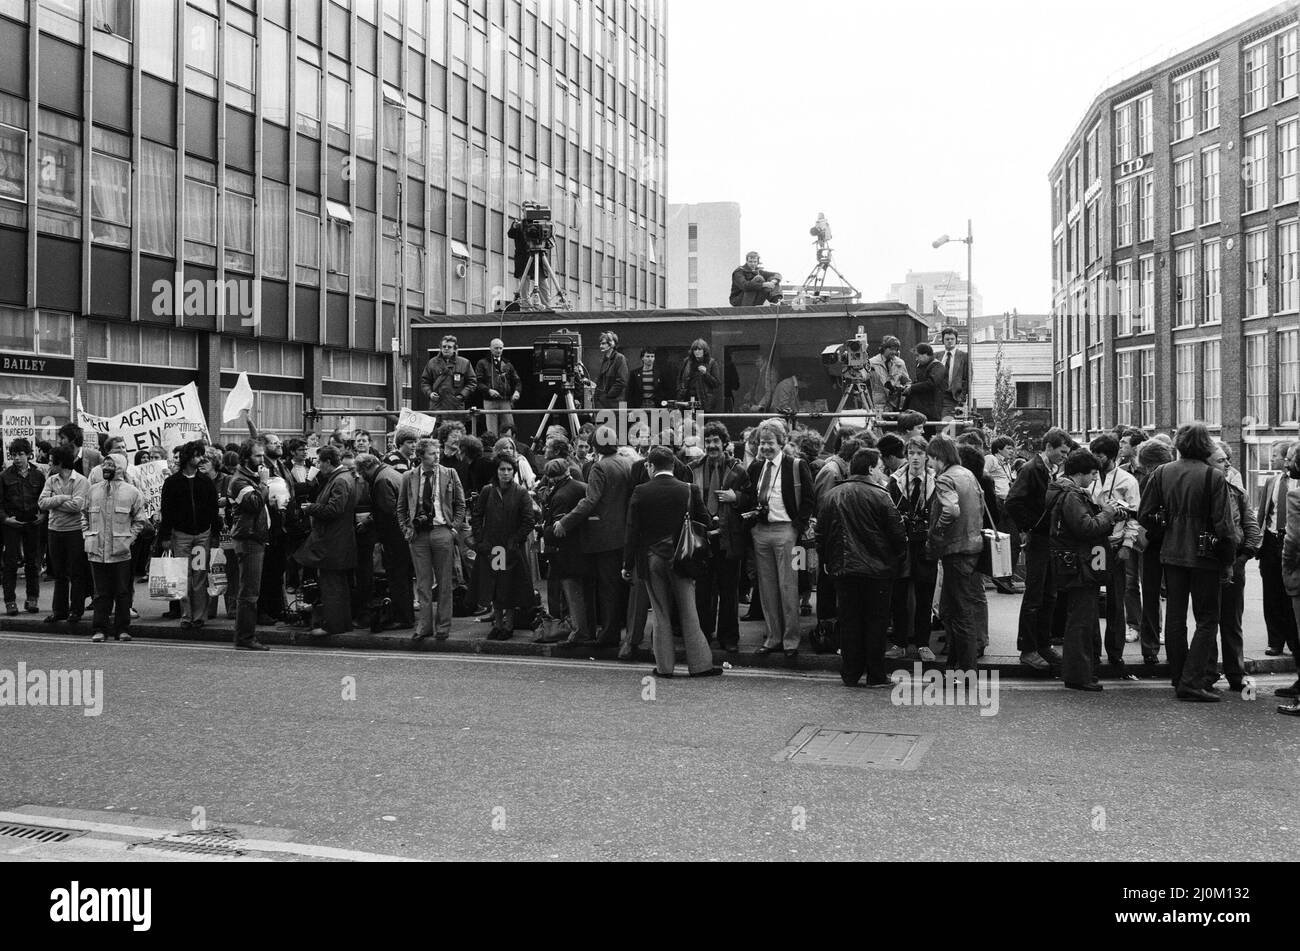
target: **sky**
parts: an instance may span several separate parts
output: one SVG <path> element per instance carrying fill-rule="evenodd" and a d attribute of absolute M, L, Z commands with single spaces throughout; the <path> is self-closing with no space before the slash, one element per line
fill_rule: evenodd
<path fill-rule="evenodd" d="M 902 282 L 907 271 L 966 270 L 966 247 L 956 242 L 935 251 L 930 244 L 940 235 L 965 236 L 967 219 L 974 220 L 974 277 L 986 313 L 1048 313 L 1051 302 L 1050 170 L 1095 97 L 1110 85 L 1275 5 L 1265 0 L 1226 5 L 1220 0 L 1095 0 L 1085 4 L 1038 0 L 812 0 L 668 0 L 668 193 L 670 203 L 733 201 L 742 205 L 741 241 L 788 281 L 801 283 L 816 262 L 809 230 L 822 212 L 834 231 L 835 264 L 869 301 L 885 299 L 891 284 Z"/>

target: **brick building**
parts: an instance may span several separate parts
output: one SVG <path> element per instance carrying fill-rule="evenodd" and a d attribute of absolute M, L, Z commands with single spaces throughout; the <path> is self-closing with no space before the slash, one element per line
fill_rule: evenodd
<path fill-rule="evenodd" d="M 1122 422 L 1162 430 L 1202 418 L 1237 449 L 1240 467 L 1256 473 L 1271 441 L 1296 436 L 1300 423 L 1300 216 L 1298 210 L 1300 103 L 1296 3 L 1283 3 L 1106 91 L 1096 99 L 1063 150 L 1050 175 L 1054 294 L 1054 416 L 1078 436 L 1089 436 Z"/>

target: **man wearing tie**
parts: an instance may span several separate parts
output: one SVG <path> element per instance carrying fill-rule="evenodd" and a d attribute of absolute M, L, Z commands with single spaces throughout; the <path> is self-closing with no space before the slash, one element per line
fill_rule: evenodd
<path fill-rule="evenodd" d="M 420 607 L 415 638 L 417 643 L 434 635 L 438 641 L 449 639 L 453 615 L 453 561 L 455 550 L 454 531 L 465 523 L 466 505 L 461 483 L 457 471 L 441 466 L 441 442 L 436 439 L 422 439 L 416 448 L 420 464 L 403 477 L 397 512 L 399 525 L 410 546 L 416 577 L 417 595 Z M 438 591 L 436 629 L 433 614 L 432 593 L 436 581 Z"/>
<path fill-rule="evenodd" d="M 942 334 L 944 350 L 939 359 L 947 373 L 948 389 L 944 392 L 942 414 L 944 419 L 956 417 L 960 411 L 964 414 L 970 386 L 970 370 L 969 355 L 964 351 L 957 349 L 958 333 L 954 328 L 946 328 Z"/>
<path fill-rule="evenodd" d="M 1296 620 L 1283 584 L 1281 560 L 1287 525 L 1286 499 L 1290 490 L 1294 485 L 1287 471 L 1287 457 L 1295 443 L 1283 441 L 1272 444 L 1269 468 L 1280 473 L 1268 480 L 1261 496 L 1258 511 L 1259 524 L 1263 533 L 1263 542 L 1259 557 L 1259 566 L 1263 587 L 1263 606 L 1268 638 L 1267 655 L 1279 657 L 1288 646 L 1294 655 L 1300 655 Z"/>

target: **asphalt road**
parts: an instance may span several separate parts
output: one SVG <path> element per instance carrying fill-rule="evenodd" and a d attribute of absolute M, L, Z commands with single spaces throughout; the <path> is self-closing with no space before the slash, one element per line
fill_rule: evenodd
<path fill-rule="evenodd" d="M 105 707 L 98 718 L 68 708 L 0 707 L 0 811 L 26 804 L 183 819 L 201 806 L 211 821 L 294 829 L 299 840 L 337 848 L 428 859 L 600 860 L 609 859 L 1124 860 L 1291 859 L 1300 844 L 1293 794 L 1300 776 L 1300 721 L 1277 716 L 1271 691 L 1291 677 L 1265 678 L 1254 703 L 1235 696 L 1218 705 L 1181 704 L 1160 684 L 1116 685 L 1097 696 L 1071 693 L 1054 684 L 1001 684 L 997 716 L 982 717 L 974 707 L 895 707 L 888 692 L 845 689 L 834 677 L 734 671 L 719 679 L 658 681 L 649 700 L 642 667 L 569 661 L 283 649 L 259 656 L 216 645 L 145 643 L 95 645 L 65 638 L 0 634 L 0 669 L 102 669 Z M 800 730 L 808 725 L 927 737 L 913 770 L 895 771 L 773 761 Z"/>

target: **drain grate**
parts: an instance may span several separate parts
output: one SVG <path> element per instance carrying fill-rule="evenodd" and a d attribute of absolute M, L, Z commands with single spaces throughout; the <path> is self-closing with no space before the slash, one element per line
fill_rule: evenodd
<path fill-rule="evenodd" d="M 137 843 L 129 848 L 138 851 L 153 851 L 211 857 L 241 857 L 248 854 L 247 850 L 238 847 L 241 837 L 237 831 L 218 828 L 199 833 L 176 833 L 145 843 Z"/>
<path fill-rule="evenodd" d="M 52 828 L 33 825 L 8 823 L 0 823 L 0 838 L 8 838 L 20 840 L 27 843 L 38 843 L 43 844 L 60 843 L 85 834 L 83 832 Z"/>
<path fill-rule="evenodd" d="M 773 760 L 777 762 L 791 762 L 795 764 L 909 771 L 915 769 L 934 739 L 929 736 L 832 729 L 808 725 L 800 730 Z"/>

